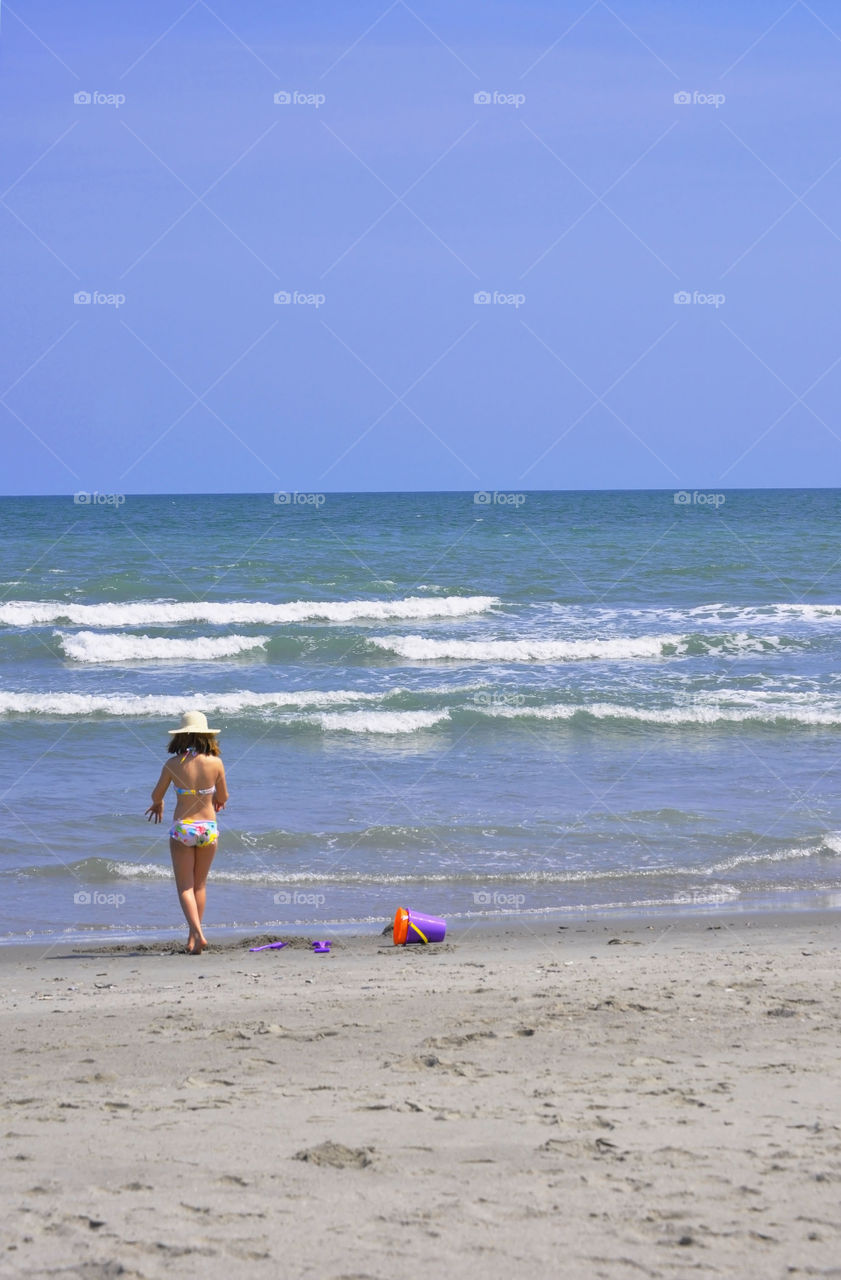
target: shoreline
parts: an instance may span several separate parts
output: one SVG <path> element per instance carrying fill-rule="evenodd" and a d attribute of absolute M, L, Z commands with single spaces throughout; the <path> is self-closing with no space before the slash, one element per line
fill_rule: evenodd
<path fill-rule="evenodd" d="M 289 939 L 289 949 L 309 948 L 310 941 L 330 934 L 343 951 L 364 955 L 383 947 L 400 951 L 433 951 L 486 940 L 492 947 L 502 943 L 516 945 L 517 941 L 541 943 L 565 934 L 569 938 L 598 939 L 604 934 L 620 933 L 645 942 L 653 935 L 672 935 L 684 941 L 710 931 L 750 929 L 779 936 L 809 928 L 841 929 L 841 909 L 816 907 L 793 910 L 718 910 L 659 913 L 590 913 L 572 918 L 483 917 L 465 924 L 450 924 L 444 943 L 395 947 L 391 937 L 391 921 L 375 921 L 364 927 L 354 923 L 347 925 L 239 928 L 214 939 L 212 928 L 207 930 L 210 944 L 204 955 L 240 957 L 251 947 L 270 941 Z M 169 932 L 116 938 L 61 938 L 40 942 L 30 940 L 0 944 L 0 969 L 3 965 L 84 955 L 159 955 L 180 954 L 187 929 L 185 924 Z"/>
<path fill-rule="evenodd" d="M 537 909 L 533 911 L 486 913 L 448 918 L 447 942 L 477 931 L 538 933 L 563 927 L 608 925 L 613 921 L 632 929 L 691 927 L 693 923 L 732 925 L 738 922 L 767 923 L 776 927 L 802 919 L 841 920 L 841 901 L 836 905 L 807 901 L 807 894 L 800 894 L 797 902 L 783 907 L 778 898 L 737 904 L 688 904 L 679 908 L 621 906 L 597 909 L 586 907 Z M 319 937 L 330 933 L 344 941 L 380 938 L 392 922 L 384 916 L 369 920 L 305 922 L 239 925 L 214 930 L 212 923 L 206 929 L 213 951 L 241 950 L 244 941 L 258 935 L 275 939 Z M 106 951 L 115 947 L 162 950 L 178 944 L 187 927 L 185 921 L 168 928 L 106 936 L 101 933 L 48 935 L 36 938 L 20 936 L 0 939 L 0 965 L 4 956 L 24 951 L 40 954 L 61 948 L 84 948 L 91 951 Z M 841 897 L 832 893 L 815 893 L 812 898 Z"/>

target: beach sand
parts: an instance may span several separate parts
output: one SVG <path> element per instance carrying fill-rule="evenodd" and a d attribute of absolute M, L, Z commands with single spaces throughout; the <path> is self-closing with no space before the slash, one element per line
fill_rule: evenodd
<path fill-rule="evenodd" d="M 219 947 L 197 959 L 154 949 L 5 948 L 0 951 L 4 1226 L 0 1276 L 109 1277 L 311 1277 L 393 1280 L 394 1275 L 593 1278 L 841 1276 L 841 1065 L 839 1059 L 841 916 L 802 914 L 597 920 L 457 929 L 442 946 L 394 948 L 379 932 L 336 941 L 330 956 L 315 956 L 302 939 L 282 951 L 249 954 L 242 945 Z"/>

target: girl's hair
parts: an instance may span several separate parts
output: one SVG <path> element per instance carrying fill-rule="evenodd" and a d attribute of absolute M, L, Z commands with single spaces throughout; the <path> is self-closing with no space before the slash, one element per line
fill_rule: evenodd
<path fill-rule="evenodd" d="M 217 735 L 187 732 L 183 732 L 171 735 L 167 749 L 169 754 L 181 754 L 191 750 L 203 755 L 220 756 L 220 752 Z"/>

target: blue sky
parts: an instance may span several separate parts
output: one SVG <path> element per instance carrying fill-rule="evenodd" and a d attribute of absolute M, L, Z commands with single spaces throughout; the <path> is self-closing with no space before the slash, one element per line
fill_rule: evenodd
<path fill-rule="evenodd" d="M 250 0 L 126 5 L 19 0 L 1 8 L 0 223 L 6 286 L 0 340 L 3 493 L 456 489 L 653 488 L 838 485 L 841 468 L 839 301 L 841 294 L 841 14 L 825 1 L 687 5 L 645 3 L 298 3 L 270 6 Z"/>

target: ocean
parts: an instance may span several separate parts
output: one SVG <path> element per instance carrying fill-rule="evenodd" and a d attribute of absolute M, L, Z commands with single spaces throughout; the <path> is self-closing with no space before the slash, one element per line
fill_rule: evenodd
<path fill-rule="evenodd" d="M 165 826 L 151 827 L 142 816 L 166 753 L 167 729 L 193 706 L 219 728 L 231 795 L 209 884 L 207 931 L 324 929 L 385 922 L 401 904 L 468 926 L 498 916 L 574 918 L 583 913 L 744 910 L 841 905 L 841 583 L 840 492 L 828 490 L 469 493 L 119 496 L 0 498 L 0 738 L 3 754 L 0 937 L 4 941 L 159 937 L 185 929 L 172 883 Z"/>

